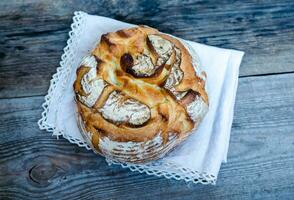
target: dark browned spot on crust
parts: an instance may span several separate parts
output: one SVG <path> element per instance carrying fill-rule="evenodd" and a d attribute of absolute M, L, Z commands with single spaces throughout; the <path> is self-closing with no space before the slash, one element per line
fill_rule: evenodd
<path fill-rule="evenodd" d="M 162 121 L 165 123 L 167 123 L 169 119 L 168 115 L 167 115 L 163 113 L 159 113 L 162 118 Z"/>
<path fill-rule="evenodd" d="M 147 37 L 146 42 L 149 49 L 153 54 L 157 55 L 157 54 L 150 40 L 149 41 L 149 37 Z"/>
<path fill-rule="evenodd" d="M 75 80 L 73 86 L 74 92 L 77 94 L 79 90 L 78 88 L 78 84 L 80 84 L 76 81 L 78 80 Z"/>
<path fill-rule="evenodd" d="M 125 75 L 124 74 L 121 70 L 116 70 L 115 72 L 118 77 L 121 76 Z"/>
<path fill-rule="evenodd" d="M 129 75 L 130 73 L 133 77 L 137 77 L 137 76 L 133 70 L 132 68 L 126 68 L 125 72 L 126 71 Z"/>
<path fill-rule="evenodd" d="M 108 39 L 107 34 L 103 34 L 101 37 L 101 42 L 105 42 L 108 46 L 116 45 L 115 44 L 111 42 L 109 38 Z"/>
<path fill-rule="evenodd" d="M 191 103 L 195 100 L 197 96 L 201 96 L 200 95 L 199 93 L 192 90 L 189 90 L 187 94 L 181 99 L 179 103 L 182 105 L 186 106 L 187 105 Z"/>
<path fill-rule="evenodd" d="M 158 84 L 158 86 L 164 89 L 165 89 L 164 86 L 166 83 L 167 78 L 168 79 L 169 74 L 168 74 L 161 79 L 165 81 L 162 81 L 162 82 Z M 167 89 L 167 91 L 168 91 L 168 90 Z"/>
<path fill-rule="evenodd" d="M 103 62 L 98 56 L 94 55 L 95 59 L 97 63 L 97 65 L 98 67 L 100 63 L 101 64 Z"/>
<path fill-rule="evenodd" d="M 85 67 L 81 65 L 77 70 L 76 73 L 76 75 L 78 75 L 83 72 L 81 71 L 85 71 L 84 70 L 83 67 Z M 84 72 L 84 73 L 85 73 L 86 72 Z"/>
<path fill-rule="evenodd" d="M 134 62 L 133 57 L 128 53 L 126 53 L 122 55 L 120 60 L 120 64 L 123 70 L 129 74 L 130 74 L 134 77 L 136 78 L 153 77 L 155 73 L 156 74 L 158 75 L 162 71 L 162 67 L 160 67 L 161 69 L 158 73 L 157 70 L 158 72 L 158 68 L 152 76 L 148 76 L 143 74 L 136 74 L 134 70 L 132 68 L 134 64 Z"/>
<path fill-rule="evenodd" d="M 133 67 L 133 63 L 132 64 L 131 66 L 127 65 L 129 67 L 125 67 L 122 63 L 122 58 L 121 61 L 121 65 L 124 71 L 136 78 L 153 78 L 158 77 L 161 73 L 165 66 L 165 63 L 164 63 L 158 67 L 157 68 L 154 72 L 154 73 L 150 75 L 142 74 L 136 74 L 132 67 Z M 131 61 L 133 62 L 133 60 Z"/>
<path fill-rule="evenodd" d="M 165 88 L 163 88 L 165 92 L 169 94 L 176 102 L 177 100 L 177 99 L 173 93 L 169 90 Z M 160 86 L 164 86 L 165 85 L 165 81 L 163 85 L 162 83 Z"/>
<path fill-rule="evenodd" d="M 121 37 L 126 38 L 132 37 L 135 33 L 134 31 L 128 30 L 129 31 L 123 30 L 119 30 L 118 32 L 117 30 L 117 34 Z"/>
<path fill-rule="evenodd" d="M 105 136 L 107 135 L 107 131 L 103 130 L 104 129 L 99 128 L 94 125 L 95 130 L 100 134 L 100 135 Z"/>
<path fill-rule="evenodd" d="M 120 60 L 120 64 L 123 70 L 127 72 L 128 72 L 129 68 L 130 70 L 133 65 L 134 60 L 133 60 L 132 56 L 128 53 L 126 53 L 122 55 Z"/>

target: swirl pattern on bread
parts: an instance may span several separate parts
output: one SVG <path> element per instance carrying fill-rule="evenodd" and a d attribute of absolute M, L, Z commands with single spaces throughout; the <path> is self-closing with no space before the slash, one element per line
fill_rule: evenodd
<path fill-rule="evenodd" d="M 155 29 L 144 26 L 134 27 L 102 35 L 100 42 L 90 55 L 84 58 L 77 70 L 77 75 L 74 86 L 78 111 L 78 124 L 83 135 L 93 150 L 109 158 L 120 162 L 139 163 L 147 162 L 162 157 L 196 129 L 208 110 L 208 96 L 205 90 L 205 80 L 206 76 L 204 72 L 199 73 L 199 66 L 193 62 L 193 56 L 181 41 L 171 36 L 162 33 Z"/>

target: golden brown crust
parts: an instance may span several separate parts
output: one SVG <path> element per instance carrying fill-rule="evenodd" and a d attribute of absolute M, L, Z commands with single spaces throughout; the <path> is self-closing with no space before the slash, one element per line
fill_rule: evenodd
<path fill-rule="evenodd" d="M 179 85 L 176 86 L 177 91 L 186 91 L 191 89 L 192 90 L 199 93 L 206 103 L 208 104 L 208 98 L 207 94 L 205 90 L 205 82 L 200 77 L 196 75 L 192 62 L 192 58 L 189 52 L 188 51 L 180 41 L 167 35 L 163 34 L 159 34 L 161 37 L 170 41 L 177 47 L 179 48 L 182 53 L 181 62 L 181 63 L 180 67 L 184 73 L 184 76 L 182 80 Z"/>
<path fill-rule="evenodd" d="M 87 96 L 82 88 L 81 83 L 82 78 L 90 69 L 86 66 L 81 66 L 77 71 L 77 77 L 73 87 L 77 95 L 77 102 L 78 112 L 84 122 L 86 131 L 92 133 L 92 144 L 99 152 L 99 138 L 106 137 L 113 141 L 122 142 L 146 142 L 153 139 L 160 132 L 165 143 L 167 142 L 169 133 L 177 134 L 181 138 L 187 135 L 194 127 L 194 123 L 187 111 L 187 106 L 193 99 L 195 94 L 199 95 L 208 106 L 208 97 L 204 87 L 204 80 L 198 77 L 193 67 L 191 55 L 180 41 L 170 36 L 163 34 L 152 28 L 143 26 L 122 30 L 112 33 L 103 34 L 100 42 L 91 54 L 99 61 L 99 65 L 96 70 L 97 78 L 103 79 L 106 85 L 101 94 L 93 106 L 89 107 L 83 104 L 79 99 L 79 95 Z M 134 61 L 132 59 L 147 52 L 153 64 L 156 62 L 160 55 L 148 45 L 148 35 L 157 35 L 171 43 L 180 50 L 181 54 L 180 68 L 184 74 L 182 79 L 179 84 L 174 87 L 177 92 L 181 92 L 194 91 L 181 100 L 177 100 L 163 85 L 170 74 L 171 68 L 176 63 L 176 54 L 174 49 L 167 61 L 157 68 L 153 74 L 149 76 L 137 76 L 130 71 Z M 151 115 L 147 122 L 139 126 L 134 126 L 124 123 L 117 124 L 110 120 L 104 118 L 99 109 L 103 107 L 110 94 L 116 90 L 128 98 L 133 99 L 147 106 L 150 110 Z"/>

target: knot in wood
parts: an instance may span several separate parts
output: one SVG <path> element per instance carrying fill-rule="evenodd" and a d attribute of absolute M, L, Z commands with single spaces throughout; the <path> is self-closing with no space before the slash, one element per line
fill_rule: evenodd
<path fill-rule="evenodd" d="M 29 178 L 36 183 L 37 183 L 43 186 L 47 185 L 51 182 L 49 181 L 52 177 L 53 178 L 57 171 L 57 167 L 54 165 L 50 163 L 46 163 L 44 164 L 38 164 L 33 166 L 29 171 Z"/>

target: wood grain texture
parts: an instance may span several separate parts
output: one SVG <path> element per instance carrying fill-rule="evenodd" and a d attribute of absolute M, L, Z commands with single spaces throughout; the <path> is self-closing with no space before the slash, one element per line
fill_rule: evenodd
<path fill-rule="evenodd" d="M 92 0 L 86 1 L 76 0 L 66 1 L 28 0 L 24 1 L 14 0 L 8 1 L 0 1 L 0 64 L 1 68 L 0 81 L 0 98 L 22 97 L 26 96 L 45 95 L 49 85 L 49 80 L 59 64 L 61 54 L 66 42 L 74 10 L 82 10 L 92 14 L 97 14 L 136 24 L 146 24 L 154 27 L 164 32 L 170 33 L 183 38 L 211 45 L 242 50 L 246 52 L 240 71 L 240 76 L 249 76 L 259 74 L 268 74 L 294 72 L 294 61 L 293 57 L 294 47 L 291 41 L 294 41 L 294 4 L 293 0 L 279 1 L 221 1 L 183 1 L 171 0 L 167 2 L 162 0 L 158 1 L 137 0 L 131 1 L 120 1 L 116 0 L 110 1 L 96 1 Z"/>
<path fill-rule="evenodd" d="M 63 139 L 55 140 L 49 133 L 38 130 L 36 122 L 40 116 L 41 110 L 40 106 L 43 101 L 43 97 L 38 97 L 7 99 L 0 100 L 0 199 L 12 198 L 19 199 L 136 199 L 254 199 L 292 199 L 294 195 L 294 112 L 294 74 L 285 74 L 281 75 L 240 78 L 228 159 L 228 163 L 222 166 L 216 186 L 195 185 L 137 173 L 115 166 L 108 167 L 103 158 L 91 152 L 70 143 Z"/>
<path fill-rule="evenodd" d="M 0 2 L 0 199 L 211 199 L 293 199 L 294 195 L 294 63 L 294 4 L 293 0 L 277 1 L 201 1 L 197 0 L 183 1 L 172 0 L 168 1 L 128 0 L 97 1 L 65 0 L 56 1 L 38 0 L 5 0 Z M 215 46 L 238 49 L 246 52 L 240 71 L 240 77 L 227 165 L 222 165 L 216 186 L 195 185 L 137 173 L 115 166 L 109 167 L 102 157 L 70 143 L 64 139 L 57 140 L 48 133 L 38 129 L 37 120 L 41 117 L 43 98 L 49 86 L 49 80 L 59 64 L 60 58 L 67 39 L 73 14 L 77 9 L 93 14 L 97 14 L 136 24 L 146 24 L 183 38 Z"/>

